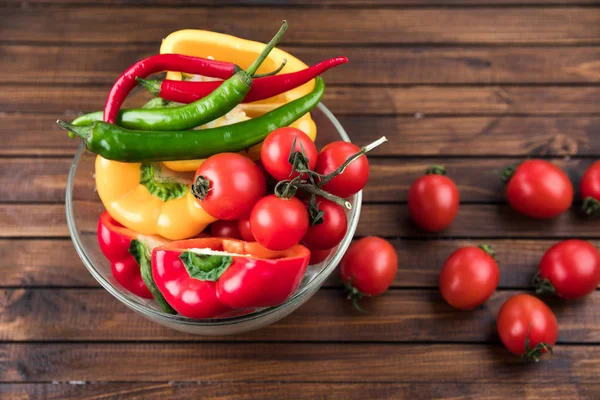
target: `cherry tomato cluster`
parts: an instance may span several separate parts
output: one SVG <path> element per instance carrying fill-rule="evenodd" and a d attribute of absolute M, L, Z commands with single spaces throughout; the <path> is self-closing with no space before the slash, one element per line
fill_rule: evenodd
<path fill-rule="evenodd" d="M 507 201 L 513 209 L 531 218 L 544 219 L 557 217 L 572 206 L 574 194 L 573 186 L 567 175 L 558 167 L 548 161 L 532 159 L 504 171 Z M 600 283 L 600 252 L 589 242 L 574 239 L 563 241 L 552 246 L 541 259 L 534 283 L 538 293 L 553 293 L 564 299 L 577 299 L 591 293 Z M 465 247 L 457 250 L 449 256 L 440 272 L 439 283 L 441 295 L 450 306 L 463 310 L 472 310 L 487 301 L 497 288 L 500 276 L 500 271 L 491 246 Z M 549 307 L 539 299 L 527 294 L 518 294 L 507 300 L 498 312 L 497 323 L 498 333 L 503 344 L 512 352 L 528 360 L 538 360 L 541 355 L 551 351 L 556 342 L 558 327 L 556 318 Z M 446 170 L 441 166 L 431 166 L 425 175 L 413 183 L 408 194 L 408 206 L 412 220 L 422 229 L 433 232 L 441 231 L 448 227 L 457 215 L 459 204 L 459 192 L 454 182 L 446 176 Z M 587 215 L 600 215 L 600 160 L 591 165 L 582 178 L 580 189 L 584 201 L 583 210 Z"/>
<path fill-rule="evenodd" d="M 232 153 L 222 153 L 209 158 L 199 167 L 194 178 L 193 191 L 195 197 L 204 210 L 219 220 L 210 226 L 211 235 L 242 239 L 246 241 L 256 241 L 265 248 L 276 251 L 285 250 L 301 242 L 315 253 L 314 261 L 326 258 L 330 250 L 339 244 L 346 233 L 348 224 L 345 209 L 351 208 L 351 204 L 344 199 L 353 195 L 362 189 L 368 180 L 369 164 L 365 153 L 385 141 L 385 137 L 362 149 L 351 143 L 339 141 L 328 144 L 319 152 L 310 138 L 303 131 L 290 127 L 274 130 L 263 143 L 260 160 L 257 164 L 243 155 Z M 272 191 L 267 191 L 268 180 L 278 181 Z"/>

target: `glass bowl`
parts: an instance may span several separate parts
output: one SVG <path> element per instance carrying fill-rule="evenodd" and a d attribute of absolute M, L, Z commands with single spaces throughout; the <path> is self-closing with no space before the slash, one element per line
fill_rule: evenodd
<path fill-rule="evenodd" d="M 66 209 L 68 228 L 76 250 L 91 275 L 111 294 L 128 307 L 156 323 L 181 331 L 201 335 L 228 335 L 257 329 L 271 324 L 287 316 L 308 300 L 320 287 L 337 266 L 348 247 L 356 230 L 360 214 L 362 195 L 361 191 L 349 199 L 353 207 L 347 211 L 348 225 L 347 233 L 342 241 L 323 262 L 309 267 L 298 289 L 284 302 L 276 306 L 259 309 L 251 313 L 234 317 L 196 320 L 180 316 L 163 313 L 155 302 L 137 297 L 120 286 L 112 276 L 110 264 L 101 252 L 96 239 L 96 227 L 99 216 L 104 209 L 96 193 L 93 175 L 95 154 L 88 153 L 82 145 L 76 152 L 69 174 L 66 193 Z M 322 103 L 310 113 L 317 126 L 317 144 L 319 148 L 329 142 L 339 140 L 350 141 L 348 136 L 336 118 Z"/>

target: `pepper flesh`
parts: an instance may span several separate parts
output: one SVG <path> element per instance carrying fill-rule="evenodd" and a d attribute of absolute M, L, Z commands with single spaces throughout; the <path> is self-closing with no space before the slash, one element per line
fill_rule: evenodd
<path fill-rule="evenodd" d="M 253 102 L 270 98 L 295 88 L 317 77 L 329 69 L 344 63 L 348 61 L 346 57 L 336 57 L 322 62 L 300 71 L 256 79 L 242 102 L 247 103 Z M 140 79 L 140 83 L 154 95 L 164 99 L 181 103 L 191 103 L 203 98 L 219 88 L 222 82 L 218 81 L 206 81 L 202 82 L 192 81 L 170 80 L 146 80 Z"/>
<path fill-rule="evenodd" d="M 169 304 L 182 315 L 192 318 L 212 318 L 234 310 L 272 306 L 282 303 L 297 289 L 307 268 L 310 257 L 310 251 L 302 245 L 297 245 L 283 252 L 275 252 L 265 249 L 257 243 L 223 238 L 206 238 L 172 242 L 154 249 L 152 256 L 152 264 L 153 276 L 157 286 Z M 212 280 L 203 280 L 191 277 L 189 268 L 181 258 L 187 252 L 195 255 L 194 251 L 205 251 L 205 257 L 229 257 L 227 268 Z"/>
<path fill-rule="evenodd" d="M 163 245 L 168 241 L 159 237 L 151 237 L 143 238 L 135 232 L 126 228 L 111 217 L 109 213 L 105 211 L 101 215 L 98 221 L 97 230 L 97 237 L 100 249 L 106 258 L 110 261 L 112 274 L 119 284 L 129 291 L 138 296 L 143 298 L 152 299 L 153 296 L 145 284 L 140 270 L 140 266 L 130 251 L 131 244 L 133 240 L 139 240 L 144 242 L 149 246 Z"/>
<path fill-rule="evenodd" d="M 82 138 L 88 150 L 110 160 L 126 162 L 148 162 L 205 158 L 224 152 L 238 152 L 263 141 L 269 133 L 278 128 L 289 125 L 314 108 L 322 98 L 325 88 L 323 80 L 319 77 L 312 92 L 259 117 L 235 124 L 204 130 L 176 131 L 146 131 L 128 130 L 115 125 L 97 121 L 90 126 L 76 126 L 60 121 L 56 122 L 63 128 Z"/>
<path fill-rule="evenodd" d="M 141 163 L 122 163 L 108 160 L 98 156 L 95 163 L 95 169 L 96 187 L 100 198 L 105 207 L 112 217 L 121 224 L 130 229 L 145 235 L 158 235 L 171 240 L 179 240 L 195 236 L 216 220 L 198 205 L 188 187 L 187 193 L 180 198 L 163 201 L 150 193 L 146 187 L 141 183 Z"/>
<path fill-rule="evenodd" d="M 178 54 L 160 54 L 145 59 L 135 63 L 128 68 L 117 80 L 112 87 L 106 101 L 104 111 L 104 121 L 110 123 L 114 123 L 120 108 L 125 99 L 130 92 L 137 84 L 136 77 L 146 77 L 152 74 L 164 71 L 169 69 L 194 74 L 198 74 L 223 79 L 228 79 L 241 69 L 232 63 L 212 60 L 204 58 Z"/>

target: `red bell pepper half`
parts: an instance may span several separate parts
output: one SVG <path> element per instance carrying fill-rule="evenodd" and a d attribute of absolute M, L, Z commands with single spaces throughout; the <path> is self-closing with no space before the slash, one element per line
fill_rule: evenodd
<path fill-rule="evenodd" d="M 99 218 L 97 230 L 97 236 L 100 249 L 105 256 L 110 262 L 113 276 L 121 286 L 138 296 L 149 299 L 156 298 L 164 312 L 175 313 L 164 299 L 153 282 L 150 263 L 150 252 L 152 248 L 166 243 L 166 239 L 156 236 L 144 236 L 123 226 L 111 217 L 109 213 L 105 211 Z"/>
<path fill-rule="evenodd" d="M 279 252 L 267 250 L 257 243 L 225 238 L 203 238 L 171 242 L 163 246 L 155 248 L 152 254 L 152 272 L 156 285 L 170 305 L 182 315 L 191 318 L 212 318 L 239 309 L 274 306 L 283 302 L 297 289 L 309 263 L 310 251 L 302 245 L 297 245 L 287 250 Z"/>

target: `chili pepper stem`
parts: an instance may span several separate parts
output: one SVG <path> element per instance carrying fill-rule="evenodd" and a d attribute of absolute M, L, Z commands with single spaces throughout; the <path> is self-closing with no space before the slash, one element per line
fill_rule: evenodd
<path fill-rule="evenodd" d="M 79 137 L 85 141 L 91 136 L 93 128 L 93 124 L 89 126 L 77 126 L 73 125 L 61 120 L 57 120 L 56 123 L 63 129 L 64 129 L 78 137 Z M 71 135 L 68 136 L 72 137 Z"/>
<path fill-rule="evenodd" d="M 152 80 L 144 79 L 140 77 L 136 77 L 136 81 L 144 88 L 149 91 L 152 95 L 157 96 L 159 96 L 162 82 L 158 80 Z"/>
<path fill-rule="evenodd" d="M 287 21 L 283 20 L 280 28 L 277 33 L 266 46 L 261 53 L 257 59 L 251 64 L 249 68 L 245 71 L 248 75 L 253 76 L 264 61 L 273 48 L 277 45 L 283 36 L 286 31 L 288 26 Z"/>
<path fill-rule="evenodd" d="M 287 60 L 285 57 L 282 62 L 276 70 L 263 74 L 256 74 L 255 73 L 254 78 L 262 78 L 272 76 L 277 74 L 282 71 L 286 64 L 287 64 Z"/>
<path fill-rule="evenodd" d="M 380 145 L 388 141 L 386 137 L 384 136 L 375 141 L 361 148 L 360 151 L 349 157 L 346 160 L 343 164 L 334 171 L 327 175 L 322 178 L 318 185 L 320 188 L 337 176 L 343 173 L 348 166 L 354 161 Z"/>

